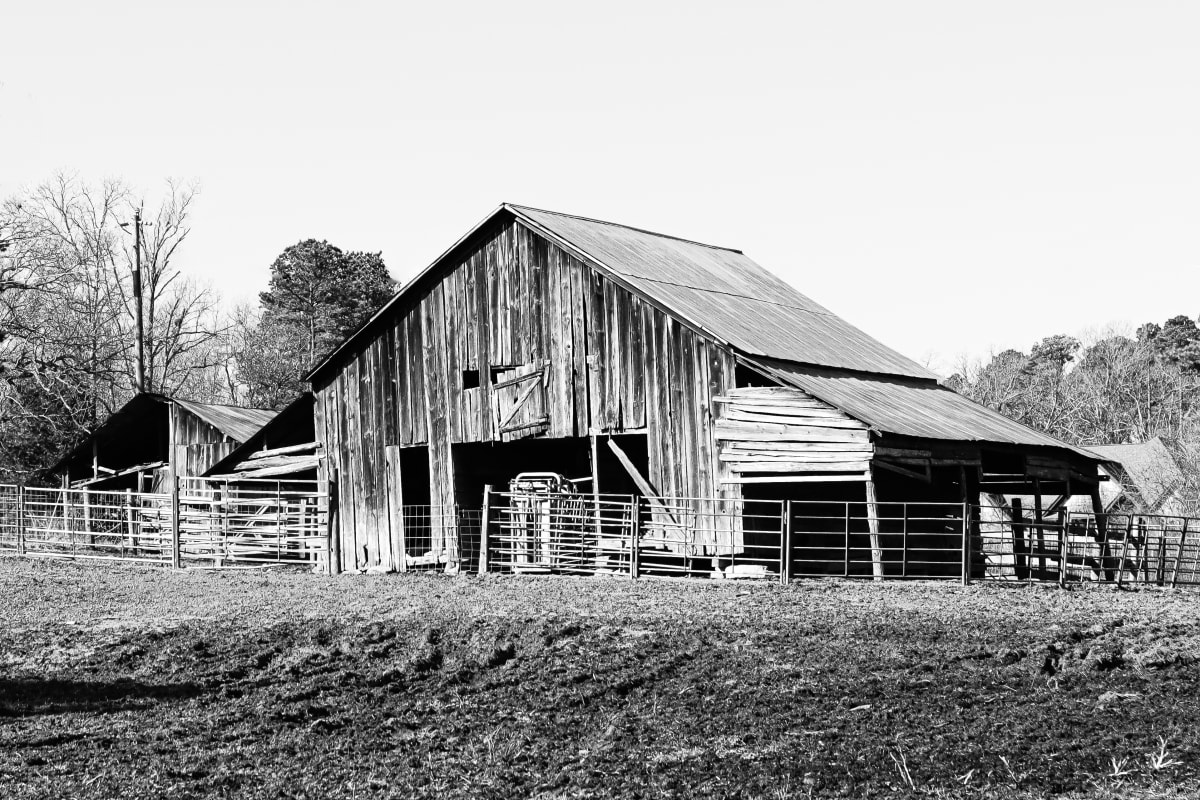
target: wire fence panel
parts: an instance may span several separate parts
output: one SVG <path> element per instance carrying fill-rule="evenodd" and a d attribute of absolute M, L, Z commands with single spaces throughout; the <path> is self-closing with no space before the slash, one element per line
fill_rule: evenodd
<path fill-rule="evenodd" d="M 171 565 L 233 566 L 237 564 L 325 562 L 328 553 L 327 496 L 307 489 L 254 483 L 220 484 L 194 480 L 182 484 L 177 492 L 161 493 L 32 487 L 0 486 L 0 551 L 28 556 L 112 560 Z"/>
<path fill-rule="evenodd" d="M 626 495 L 602 496 L 568 493 L 535 493 L 491 492 L 488 499 L 491 516 L 487 542 L 489 565 L 497 571 L 523 573 L 604 574 L 627 573 L 633 566 L 634 504 L 632 497 Z"/>
<path fill-rule="evenodd" d="M 1164 587 L 1200 585 L 1200 519 L 1136 514 L 1020 513 L 1000 504 L 909 502 L 779 501 L 649 497 L 535 490 L 486 492 L 483 510 L 450 506 L 403 506 L 399 526 L 393 530 L 392 569 L 585 575 L 695 577 L 789 581 L 797 577 L 900 579 L 914 578 L 1071 583 L 1091 582 Z M 106 491 L 0 485 L 0 554 L 223 568 L 242 565 L 295 564 L 330 569 L 329 497 L 316 482 L 181 480 L 175 492 Z"/>

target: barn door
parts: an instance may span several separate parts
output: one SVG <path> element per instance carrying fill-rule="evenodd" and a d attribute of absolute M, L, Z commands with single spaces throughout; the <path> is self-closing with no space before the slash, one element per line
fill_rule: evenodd
<path fill-rule="evenodd" d="M 535 435 L 545 431 L 549 423 L 546 405 L 546 384 L 548 376 L 547 362 L 538 361 L 530 364 L 496 370 L 493 386 L 495 400 L 493 404 L 494 414 L 494 433 L 496 440 L 509 441 Z"/>

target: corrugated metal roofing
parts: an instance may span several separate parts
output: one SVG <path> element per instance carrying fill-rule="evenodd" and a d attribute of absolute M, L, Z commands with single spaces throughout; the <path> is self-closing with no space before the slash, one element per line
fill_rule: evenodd
<path fill-rule="evenodd" d="M 279 412 L 269 412 L 271 416 L 268 422 L 260 426 L 252 435 L 239 440 L 240 444 L 226 456 L 217 462 L 203 474 L 207 475 L 220 474 L 231 471 L 233 466 L 245 460 L 253 453 L 264 448 L 264 439 L 268 439 L 271 448 L 310 441 L 315 438 L 314 424 L 314 398 L 312 393 L 304 393 Z"/>
<path fill-rule="evenodd" d="M 739 251 L 702 244 L 615 224 L 520 206 L 507 206 L 517 217 L 569 245 L 683 319 L 747 354 L 831 367 L 936 380 L 937 375 L 864 333 L 784 282 Z"/>
<path fill-rule="evenodd" d="M 246 408 L 222 405 L 201 404 L 177 399 L 173 399 L 174 402 L 238 442 L 243 442 L 249 439 L 277 413 L 271 410 Z"/>
<path fill-rule="evenodd" d="M 1026 426 L 935 383 L 910 379 L 841 373 L 773 362 L 757 362 L 783 382 L 801 389 L 861 420 L 879 432 L 921 438 L 963 441 L 977 441 L 1042 446 L 1071 450 L 1093 460 L 1097 455 Z"/>

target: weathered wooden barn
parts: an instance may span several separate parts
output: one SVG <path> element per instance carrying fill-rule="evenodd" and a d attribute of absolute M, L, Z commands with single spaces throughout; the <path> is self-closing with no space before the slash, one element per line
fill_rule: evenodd
<path fill-rule="evenodd" d="M 273 411 L 197 403 L 153 393 L 143 393 L 134 397 L 89 435 L 76 444 L 50 471 L 62 479 L 64 486 L 105 490 L 166 491 L 173 476 L 185 477 L 200 476 L 211 466 L 251 437 L 275 415 Z"/>
<path fill-rule="evenodd" d="M 408 506 L 479 506 L 484 485 L 503 485 L 521 471 L 551 471 L 590 482 L 592 490 L 692 499 L 701 513 L 744 498 L 976 501 L 981 493 L 1044 492 L 1097 495 L 1096 457 L 1021 425 L 940 386 L 935 374 L 875 340 L 771 274 L 740 252 L 596 220 L 505 204 L 478 224 L 407 285 L 386 306 L 307 376 L 314 389 L 316 439 L 325 447 L 321 473 L 337 485 L 338 568 L 386 568 L 398 562 L 396 531 Z M 735 527 L 708 531 L 701 547 L 741 535 Z"/>

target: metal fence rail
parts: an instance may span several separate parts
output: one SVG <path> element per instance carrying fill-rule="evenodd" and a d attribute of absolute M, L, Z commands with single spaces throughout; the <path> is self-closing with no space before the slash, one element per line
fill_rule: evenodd
<path fill-rule="evenodd" d="M 1087 515 L 1062 513 L 1034 519 L 986 505 L 924 502 L 760 501 L 555 493 L 489 492 L 485 496 L 479 570 L 513 573 L 754 578 L 788 581 L 801 577 L 1023 581 L 1136 583 L 1169 586 L 1200 584 L 1200 520 L 1125 514 Z"/>
<path fill-rule="evenodd" d="M 1041 522 L 1018 515 L 986 525 L 982 532 L 986 579 L 1056 581 L 1062 584 L 1085 582 L 1171 586 L 1200 584 L 1200 521 L 1193 518 L 1128 513 L 1082 514 L 1063 512 Z"/>
<path fill-rule="evenodd" d="M 695 577 L 777 580 L 829 576 L 876 579 L 938 579 L 1175 586 L 1200 585 L 1200 519 L 1130 513 L 1029 515 L 1016 508 L 960 503 L 729 500 L 718 498 L 672 498 L 556 492 L 504 492 L 487 490 L 482 510 L 451 506 L 406 506 L 401 509 L 401 549 L 392 569 L 586 575 Z M 229 566 L 292 563 L 330 569 L 329 497 L 315 482 L 183 480 L 169 493 L 28 487 L 0 484 L 0 554 L 135 562 L 175 566 Z"/>
<path fill-rule="evenodd" d="M 241 564 L 288 563 L 326 563 L 328 548 L 328 497 L 309 486 L 267 481 L 214 482 L 188 478 L 168 493 L 52 488 L 0 485 L 0 551 L 26 556 L 139 562 L 174 566 L 199 565 L 223 567 Z"/>

